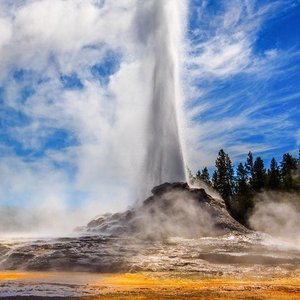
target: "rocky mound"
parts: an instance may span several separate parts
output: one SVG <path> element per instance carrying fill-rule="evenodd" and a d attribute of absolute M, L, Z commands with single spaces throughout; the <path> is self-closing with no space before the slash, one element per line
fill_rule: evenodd
<path fill-rule="evenodd" d="M 52 270 L 61 271 L 85 271 L 109 273 L 116 272 L 136 272 L 140 271 L 175 272 L 188 272 L 209 275 L 216 275 L 233 276 L 243 273 L 264 275 L 269 274 L 289 274 L 293 269 L 298 275 L 300 268 L 300 251 L 286 244 L 279 243 L 260 233 L 250 232 L 232 218 L 227 211 L 223 200 L 213 198 L 202 189 L 191 188 L 185 183 L 167 183 L 154 188 L 151 196 L 142 203 L 123 213 L 104 215 L 90 222 L 77 236 L 53 239 L 49 239 L 10 241 L 0 240 L 0 269 Z"/>
<path fill-rule="evenodd" d="M 207 194 L 204 189 L 190 188 L 187 183 L 179 182 L 175 183 L 167 183 L 157 186 L 152 189 L 152 195 L 141 204 L 123 213 L 107 214 L 96 218 L 89 223 L 84 229 L 88 231 L 97 232 L 107 235 L 123 235 L 129 234 L 134 235 L 140 238 L 149 238 L 158 239 L 173 236 L 191 238 L 195 238 L 203 236 L 214 236 L 224 234 L 233 231 L 244 233 L 248 231 L 247 229 L 232 218 L 228 212 L 223 199 L 216 199 Z"/>

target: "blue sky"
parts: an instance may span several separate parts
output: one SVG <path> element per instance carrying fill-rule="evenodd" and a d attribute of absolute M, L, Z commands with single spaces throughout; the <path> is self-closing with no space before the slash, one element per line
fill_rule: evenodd
<path fill-rule="evenodd" d="M 192 107 L 195 111 L 192 115 L 192 122 L 195 127 L 200 126 L 200 134 L 197 147 L 202 152 L 206 153 L 210 162 L 208 147 L 215 156 L 217 145 L 224 148 L 233 158 L 235 165 L 240 160 L 244 159 L 248 150 L 265 158 L 267 163 L 273 155 L 279 160 L 282 154 L 287 151 L 297 154 L 300 142 L 299 137 L 300 120 L 299 116 L 300 104 L 300 1 L 192 1 L 191 6 L 191 16 L 189 26 L 189 32 L 191 55 L 188 72 L 193 72 L 192 84 L 195 88 L 187 110 Z M 198 153 L 194 153 L 196 159 Z"/>
<path fill-rule="evenodd" d="M 146 96 L 148 92 L 146 69 L 147 61 L 136 37 L 135 9 L 138 0 L 103 1 L 91 0 L 64 1 L 60 0 L 20 0 L 12 1 L 0 0 L 0 175 L 0 203 L 18 205 L 53 205 L 58 207 L 85 204 L 89 211 L 117 210 L 127 206 L 132 195 L 131 187 L 139 176 L 138 167 L 145 150 L 142 142 L 144 121 L 147 113 Z M 189 4 L 186 34 L 181 51 L 183 68 L 181 73 L 184 95 L 182 128 L 187 164 L 194 171 L 204 166 L 213 167 L 218 150 L 223 147 L 230 156 L 236 166 L 250 150 L 268 161 L 273 155 L 279 160 L 284 152 L 298 153 L 300 141 L 300 0 L 257 1 L 253 0 L 191 0 Z"/>

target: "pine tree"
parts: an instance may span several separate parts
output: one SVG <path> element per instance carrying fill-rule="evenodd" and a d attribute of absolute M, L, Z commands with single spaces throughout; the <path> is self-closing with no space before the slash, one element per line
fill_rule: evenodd
<path fill-rule="evenodd" d="M 262 190 L 265 186 L 266 180 L 266 170 L 264 167 L 264 163 L 261 157 L 257 157 L 253 165 L 253 169 L 252 176 L 251 185 L 254 191 L 258 192 Z"/>
<path fill-rule="evenodd" d="M 211 185 L 209 172 L 207 167 L 204 167 L 202 170 L 200 177 L 202 181 L 208 185 Z"/>
<path fill-rule="evenodd" d="M 270 167 L 268 171 L 267 180 L 267 185 L 269 189 L 276 190 L 280 188 L 280 173 L 278 165 L 274 157 L 273 157 L 270 163 Z"/>
<path fill-rule="evenodd" d="M 213 173 L 211 181 L 212 181 L 212 185 L 214 189 L 218 190 L 218 173 L 216 169 Z"/>
<path fill-rule="evenodd" d="M 253 174 L 253 156 L 251 151 L 249 151 L 248 154 L 247 159 L 245 164 L 245 168 L 249 179 L 250 178 L 251 178 Z"/>
<path fill-rule="evenodd" d="M 240 163 L 237 168 L 236 171 L 236 175 L 235 182 L 236 180 L 235 190 L 237 194 L 243 194 L 246 189 L 248 189 L 248 185 L 247 184 L 248 178 L 247 171 L 243 164 L 241 163 Z"/>
<path fill-rule="evenodd" d="M 253 207 L 253 197 L 250 186 L 249 187 L 248 180 L 248 173 L 245 167 L 241 162 L 237 167 L 236 171 L 235 184 L 234 205 L 234 209 L 233 216 L 241 223 L 245 225 L 247 225 L 248 214 Z"/>
<path fill-rule="evenodd" d="M 295 183 L 293 177 L 293 173 L 295 173 L 297 169 L 297 161 L 291 154 L 287 153 L 286 152 L 283 156 L 282 162 L 281 163 L 281 167 L 280 171 L 282 179 L 283 187 L 284 190 L 288 190 L 296 188 L 295 187 Z"/>
<path fill-rule="evenodd" d="M 221 149 L 218 154 L 218 155 L 215 166 L 216 166 L 216 170 L 213 175 L 212 182 L 213 180 L 213 186 L 220 194 L 225 201 L 226 204 L 229 209 L 230 207 L 230 200 L 233 194 L 233 170 L 231 161 L 228 155 L 228 154 L 225 153 L 223 149 Z"/>

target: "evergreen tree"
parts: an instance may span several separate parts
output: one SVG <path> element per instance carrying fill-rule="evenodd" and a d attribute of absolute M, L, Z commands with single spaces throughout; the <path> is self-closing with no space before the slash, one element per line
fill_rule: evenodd
<path fill-rule="evenodd" d="M 201 173 L 200 178 L 200 179 L 208 185 L 211 185 L 209 172 L 207 167 L 204 167 Z"/>
<path fill-rule="evenodd" d="M 253 197 L 250 186 L 249 187 L 248 180 L 248 173 L 245 166 L 241 163 L 237 166 L 236 172 L 235 183 L 234 206 L 233 215 L 237 221 L 238 220 L 241 224 L 247 225 L 248 214 L 253 207 Z"/>
<path fill-rule="evenodd" d="M 213 186 L 220 194 L 225 201 L 226 204 L 229 209 L 230 207 L 230 200 L 233 194 L 233 170 L 231 161 L 228 155 L 228 154 L 225 153 L 223 149 L 221 149 L 218 154 L 218 155 L 215 166 L 216 166 L 216 170 L 213 175 L 212 182 L 213 180 Z"/>
<path fill-rule="evenodd" d="M 209 174 L 207 166 L 200 171 L 198 171 L 195 178 L 190 171 L 188 172 L 190 181 L 201 181 L 212 185 L 219 193 L 225 201 L 228 210 L 235 219 L 248 227 L 248 218 L 254 206 L 254 198 L 255 192 L 260 192 L 264 188 L 275 190 L 282 188 L 284 191 L 289 190 L 300 195 L 300 149 L 297 159 L 288 153 L 284 154 L 279 168 L 275 158 L 272 159 L 267 173 L 264 164 L 264 162 L 261 157 L 257 157 L 254 162 L 252 152 L 250 150 L 245 164 L 240 163 L 236 170 L 236 177 L 234 174 L 232 164 L 228 155 L 221 149 L 216 160 L 216 169 L 213 174 L 211 180 Z"/>
<path fill-rule="evenodd" d="M 291 154 L 287 153 L 286 152 L 283 156 L 283 158 L 281 164 L 281 174 L 283 186 L 284 189 L 287 190 L 294 189 L 295 187 L 295 183 L 293 177 L 293 173 L 295 173 L 297 169 L 297 161 Z"/>
<path fill-rule="evenodd" d="M 214 189 L 218 190 L 218 182 L 217 184 L 218 180 L 218 173 L 216 169 L 213 173 L 211 181 L 212 181 L 212 185 Z"/>
<path fill-rule="evenodd" d="M 201 170 L 203 171 L 198 170 L 195 177 L 193 178 L 195 178 L 195 182 L 201 183 L 202 182 L 206 183 L 207 185 L 211 185 L 211 183 L 208 169 L 209 168 L 205 167 Z"/>
<path fill-rule="evenodd" d="M 271 161 L 270 163 L 270 167 L 268 171 L 267 180 L 267 185 L 269 189 L 276 190 L 280 188 L 280 173 L 278 165 L 274 157 Z"/>
<path fill-rule="evenodd" d="M 247 181 L 248 179 L 247 171 L 243 164 L 241 162 L 236 169 L 236 173 L 235 182 L 236 180 L 235 188 L 235 192 L 238 194 L 243 194 L 248 187 Z"/>
<path fill-rule="evenodd" d="M 266 180 L 266 170 L 264 167 L 264 163 L 261 157 L 257 157 L 253 165 L 253 170 L 252 174 L 251 185 L 254 191 L 258 192 L 262 190 L 265 186 Z"/>
<path fill-rule="evenodd" d="M 251 151 L 249 151 L 247 157 L 247 159 L 245 165 L 245 169 L 247 173 L 249 179 L 250 178 L 251 178 L 253 174 L 253 156 Z"/>

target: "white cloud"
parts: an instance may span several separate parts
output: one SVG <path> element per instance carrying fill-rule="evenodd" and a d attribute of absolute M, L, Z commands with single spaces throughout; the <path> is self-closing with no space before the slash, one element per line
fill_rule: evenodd
<path fill-rule="evenodd" d="M 151 94 L 149 82 L 153 79 L 147 68 L 153 63 L 150 50 L 145 51 L 151 44 L 145 46 L 137 34 L 137 0 L 108 0 L 104 1 L 86 0 L 33 0 L 4 3 L 1 8 L 7 18 L 6 31 L 12 33 L 2 38 L 4 47 L 0 48 L 0 80 L 4 87 L 4 105 L 27 116 L 31 121 L 21 126 L 8 126 L 6 130 L 9 136 L 18 142 L 24 151 L 33 152 L 24 161 L 8 146 L 2 149 L 5 154 L 0 163 L 7 175 L 7 181 L 0 183 L 3 193 L 0 198 L 0 204 L 13 203 L 20 199 L 26 199 L 23 204 L 28 205 L 35 203 L 39 206 L 58 203 L 62 212 L 67 213 L 65 206 L 73 202 L 72 197 L 78 193 L 84 200 L 83 217 L 107 211 L 116 211 L 122 209 L 136 200 L 136 183 L 140 181 L 145 150 L 145 128 L 147 121 L 147 110 Z M 101 85 L 91 72 L 91 67 L 104 61 L 107 51 L 117 52 L 121 63 L 115 73 L 110 75 L 106 86 Z M 61 149 L 47 149 L 42 157 L 35 156 L 45 145 L 50 136 L 60 129 L 66 130 L 77 141 L 74 145 Z M 83 89 L 65 89 L 60 79 L 61 74 L 76 74 L 83 85 Z M 28 71 L 23 80 L 11 79 L 14 69 L 24 69 Z M 28 85 L 36 91 L 24 101 L 20 97 L 21 90 Z M 180 8 L 184 8 L 185 1 L 179 1 Z M 181 24 L 174 24 L 179 32 Z M 15 191 L 10 190 L 16 181 Z M 5 197 L 6 193 L 11 195 L 10 200 Z M 173 8 L 173 0 L 167 3 Z M 7 154 L 11 159 L 5 161 Z"/>
<path fill-rule="evenodd" d="M 54 0 L 39 0 L 37 1 L 24 1 L 23 5 L 16 8 L 12 5 L 5 9 L 11 12 L 10 16 L 0 23 L 2 35 L 0 45 L 5 42 L 10 38 L 12 39 L 1 52 L 0 61 L 2 67 L 2 73 L 7 71 L 3 67 L 7 66 L 9 68 L 12 64 L 18 67 L 29 68 L 36 70 L 40 72 L 45 72 L 49 67 L 49 59 L 55 58 L 57 67 L 61 71 L 69 71 L 80 68 L 79 62 L 86 63 L 86 54 L 91 55 L 92 50 L 83 49 L 84 46 L 95 45 L 105 45 L 113 49 L 119 47 L 128 48 L 132 45 L 131 32 L 132 19 L 134 15 L 134 8 L 135 0 L 127 1 L 118 1 L 118 3 L 111 1 L 105 1 L 103 7 L 96 6 L 94 1 L 86 1 L 78 0 L 72 1 Z M 94 59 L 99 59 L 99 52 L 97 52 L 98 57 L 94 57 Z"/>
<path fill-rule="evenodd" d="M 0 51 L 7 45 L 12 37 L 12 26 L 10 21 L 6 19 L 2 18 L 0 20 L 0 29 L 1 33 L 0 44 Z"/>
<path fill-rule="evenodd" d="M 29 116 L 31 122 L 22 126 L 14 126 L 6 128 L 8 134 L 29 151 L 39 151 L 52 133 L 57 129 L 67 130 L 77 141 L 76 145 L 63 149 L 47 150 L 43 158 L 30 157 L 31 161 L 26 161 L 14 154 L 10 147 L 2 148 L 2 153 L 6 153 L 0 163 L 0 168 L 6 179 L 0 183 L 2 192 L 0 202 L 14 204 L 21 198 L 27 206 L 34 203 L 40 207 L 52 203 L 55 209 L 55 203 L 65 212 L 64 206 L 72 204 L 72 195 L 81 192 L 85 201 L 82 216 L 123 209 L 134 200 L 133 181 L 137 179 L 137 173 L 143 152 L 143 138 L 144 110 L 146 106 L 145 86 L 142 82 L 137 43 L 135 39 L 134 23 L 136 0 L 110 1 L 85 1 L 39 0 L 1 5 L 8 18 L 0 20 L 0 27 L 2 34 L 0 40 L 0 59 L 2 84 L 5 88 L 5 106 Z M 91 75 L 90 67 L 101 62 L 109 49 L 117 51 L 123 55 L 119 71 L 110 76 L 109 86 L 101 86 L 98 80 Z M 76 73 L 85 87 L 78 90 L 64 89 L 60 80 L 60 74 Z M 30 70 L 25 82 L 8 79 L 14 68 Z M 36 90 L 26 101 L 21 101 L 19 96 L 22 88 L 28 84 Z M 69 164 L 73 169 L 54 167 L 58 164 Z"/>
<path fill-rule="evenodd" d="M 278 50 L 276 49 L 270 49 L 266 51 L 265 50 L 265 54 L 267 58 L 272 59 L 277 57 L 278 55 Z"/>
<path fill-rule="evenodd" d="M 280 94 L 280 89 L 269 91 L 268 86 L 273 80 L 285 78 L 286 74 L 294 74 L 296 70 L 295 65 L 291 66 L 289 63 L 299 57 L 299 53 L 292 50 L 285 50 L 274 48 L 269 49 L 261 53 L 257 49 L 256 41 L 263 27 L 268 22 L 286 10 L 291 9 L 293 1 L 284 2 L 275 0 L 271 3 L 261 4 L 254 0 L 234 1 L 221 1 L 219 5 L 212 10 L 207 1 L 203 1 L 197 12 L 199 26 L 191 33 L 192 39 L 189 46 L 189 55 L 187 59 L 187 69 L 185 73 L 187 85 L 185 91 L 187 99 L 186 109 L 185 135 L 189 167 L 194 171 L 204 166 L 213 166 L 215 158 L 220 148 L 224 148 L 234 160 L 240 160 L 241 156 L 245 156 L 249 150 L 260 153 L 275 150 L 280 146 L 281 141 L 291 135 L 290 130 L 294 125 L 291 119 L 292 112 L 286 112 L 278 107 L 297 98 L 299 93 L 286 91 L 285 95 Z"/>
<path fill-rule="evenodd" d="M 279 5 L 279 1 L 256 8 L 256 0 L 245 1 L 233 1 L 221 2 L 219 7 L 220 11 L 211 15 L 208 11 L 207 2 L 203 5 L 199 13 L 206 22 L 209 20 L 208 24 L 201 24 L 201 20 L 199 17 L 200 29 L 194 31 L 194 43 L 193 40 L 190 48 L 191 54 L 189 61 L 193 66 L 196 78 L 207 76 L 212 76 L 225 78 L 241 72 L 247 71 L 257 60 L 253 48 L 258 33 L 265 20 L 271 18 L 272 14 Z M 201 25 L 205 27 L 201 30 Z M 199 36 L 202 37 L 198 42 Z"/>

